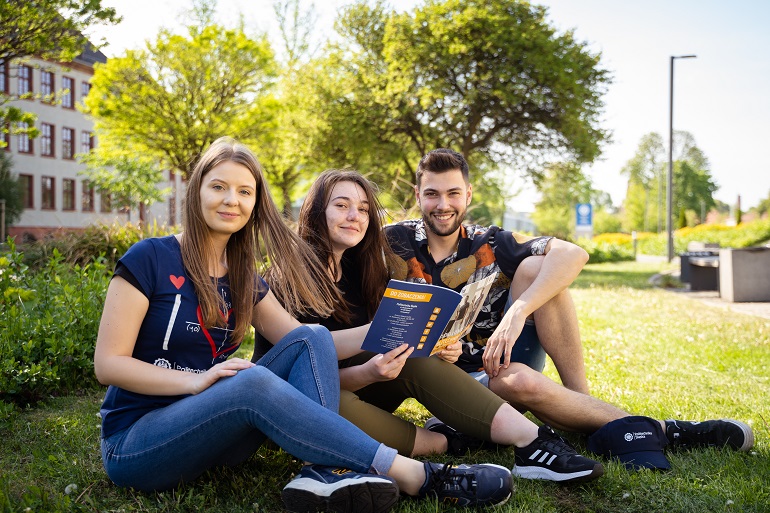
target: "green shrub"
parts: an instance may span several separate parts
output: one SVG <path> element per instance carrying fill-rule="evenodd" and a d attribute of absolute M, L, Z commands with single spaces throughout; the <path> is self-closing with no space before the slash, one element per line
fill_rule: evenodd
<path fill-rule="evenodd" d="M 594 263 L 617 262 L 621 261 L 634 260 L 633 246 L 630 239 L 626 242 L 605 242 L 595 237 L 594 239 L 580 238 L 576 243 L 589 253 L 589 263 Z"/>
<path fill-rule="evenodd" d="M 0 365 L 0 401 L 21 404 L 38 401 L 41 397 L 52 394 L 61 394 L 96 386 L 92 361 L 103 301 L 111 272 L 101 256 L 84 265 L 67 263 L 59 250 L 55 249 L 42 267 L 34 269 L 25 264 L 23 255 L 10 240 L 10 251 L 0 257 L 0 352 L 3 356 Z"/>
<path fill-rule="evenodd" d="M 685 227 L 674 232 L 674 250 L 676 254 L 686 251 L 689 243 L 695 241 L 699 242 L 718 243 L 721 247 L 742 248 L 753 246 L 768 241 L 770 237 L 770 220 L 765 219 L 732 226 L 712 224 L 704 224 L 693 227 Z M 590 263 L 614 262 L 634 259 L 633 243 L 631 235 L 620 233 L 606 233 L 595 236 L 591 240 L 581 239 L 576 242 L 590 254 Z M 652 233 L 637 233 L 637 252 L 641 254 L 663 256 L 667 255 L 667 234 L 663 232 L 658 234 Z"/>
<path fill-rule="evenodd" d="M 682 228 L 674 232 L 674 250 L 677 254 L 686 251 L 689 243 L 694 241 L 698 242 L 717 243 L 722 247 L 729 248 L 743 248 L 753 246 L 764 242 L 770 239 L 770 219 L 760 220 L 744 223 L 734 226 L 711 224 L 704 224 L 693 227 Z M 639 239 L 639 252 L 651 255 L 667 255 L 667 233 L 662 233 L 652 236 Z"/>
<path fill-rule="evenodd" d="M 69 264 L 87 265 L 97 256 L 104 256 L 107 266 L 113 266 L 122 255 L 135 243 L 144 238 L 171 234 L 174 230 L 154 224 L 141 227 L 128 223 L 124 225 L 91 225 L 81 232 L 71 232 L 52 238 L 34 242 L 24 246 L 24 262 L 31 267 L 39 268 L 45 265 L 54 250 L 58 250 Z"/>

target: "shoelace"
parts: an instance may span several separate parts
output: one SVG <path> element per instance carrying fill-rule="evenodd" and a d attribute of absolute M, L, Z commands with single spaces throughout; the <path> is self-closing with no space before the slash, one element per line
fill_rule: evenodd
<path fill-rule="evenodd" d="M 439 470 L 433 472 L 430 478 L 430 490 L 466 490 L 471 491 L 475 490 L 476 486 L 475 476 L 469 473 L 465 473 L 458 475 L 454 470 L 452 462 L 448 462 Z M 462 481 L 467 481 L 467 487 L 463 486 Z"/>
<path fill-rule="evenodd" d="M 548 449 L 557 454 L 573 453 L 577 452 L 572 444 L 554 432 L 550 426 L 547 426 L 547 432 L 548 438 L 543 439 L 543 445 Z"/>

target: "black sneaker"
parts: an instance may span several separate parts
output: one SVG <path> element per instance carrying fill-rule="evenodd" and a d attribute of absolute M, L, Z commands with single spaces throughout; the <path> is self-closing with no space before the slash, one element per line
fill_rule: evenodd
<path fill-rule="evenodd" d="M 294 513 L 325 511 L 341 513 L 380 513 L 389 511 L 399 498 L 399 489 L 395 480 L 388 476 L 357 473 L 348 469 L 318 465 L 306 465 L 285 487 L 282 492 L 282 499 L 287 510 Z"/>
<path fill-rule="evenodd" d="M 465 456 L 468 450 L 477 450 L 491 448 L 492 444 L 460 432 L 442 422 L 437 417 L 432 417 L 425 422 L 425 429 L 443 434 L 447 438 L 448 444 L 448 452 L 454 456 Z"/>
<path fill-rule="evenodd" d="M 444 464 L 425 462 L 426 479 L 417 496 L 421 498 L 435 496 L 442 503 L 458 507 L 477 506 L 495 506 L 504 504 L 512 494 L 512 479 L 510 471 L 504 467 L 492 464 L 460 465 Z"/>
<path fill-rule="evenodd" d="M 695 447 L 722 447 L 726 446 L 738 451 L 746 452 L 752 448 L 754 443 L 754 436 L 751 427 L 742 422 L 730 419 L 723 419 L 719 420 L 709 420 L 700 422 L 676 420 L 665 420 L 666 435 L 673 449 L 689 449 Z"/>
<path fill-rule="evenodd" d="M 602 464 L 578 454 L 574 448 L 565 440 L 556 434 L 550 426 L 544 425 L 538 429 L 538 437 L 526 447 L 520 448 L 515 448 L 515 464 L 512 470 L 513 475 L 528 479 L 541 479 L 559 482 L 574 482 L 589 481 L 602 476 L 604 470 Z"/>

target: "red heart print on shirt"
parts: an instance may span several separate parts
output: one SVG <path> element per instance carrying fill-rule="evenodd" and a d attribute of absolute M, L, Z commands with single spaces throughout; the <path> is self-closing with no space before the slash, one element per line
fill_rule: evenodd
<path fill-rule="evenodd" d="M 176 288 L 178 290 L 181 288 L 185 281 L 185 277 L 183 276 L 179 276 L 179 277 L 172 275 L 169 276 L 171 282 Z"/>

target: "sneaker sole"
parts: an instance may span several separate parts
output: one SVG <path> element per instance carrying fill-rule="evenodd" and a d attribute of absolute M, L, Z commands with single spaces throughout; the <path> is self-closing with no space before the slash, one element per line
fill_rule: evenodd
<path fill-rule="evenodd" d="M 750 426 L 742 422 L 736 420 L 730 419 L 721 419 L 725 422 L 731 423 L 739 428 L 742 432 L 744 436 L 744 441 L 740 447 L 729 444 L 729 439 L 727 443 L 737 451 L 744 452 L 750 451 L 754 444 L 754 438 L 753 431 Z"/>
<path fill-rule="evenodd" d="M 556 472 L 543 467 L 535 466 L 514 466 L 512 470 L 512 475 L 526 479 L 539 479 L 563 483 L 570 483 L 591 481 L 602 476 L 604 472 L 604 467 L 598 462 L 592 469 L 578 472 L 566 473 Z"/>
<path fill-rule="evenodd" d="M 357 479 L 348 483 L 341 481 L 329 495 L 324 495 L 322 491 L 315 493 L 308 488 L 318 487 L 318 481 L 297 479 L 290 484 L 304 485 L 308 487 L 304 488 L 287 486 L 282 492 L 282 499 L 287 510 L 293 513 L 311 513 L 321 511 L 340 513 L 384 513 L 390 510 L 399 500 L 399 490 L 392 482 L 375 478 L 364 481 Z"/>

